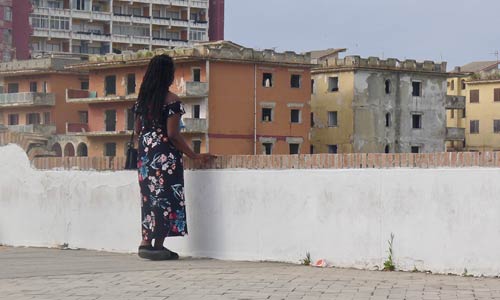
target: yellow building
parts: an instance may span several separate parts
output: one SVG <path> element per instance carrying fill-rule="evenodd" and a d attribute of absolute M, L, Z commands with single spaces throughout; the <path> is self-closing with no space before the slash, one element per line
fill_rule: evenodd
<path fill-rule="evenodd" d="M 447 114 L 447 126 L 454 127 L 465 128 L 465 142 L 447 142 L 447 151 L 500 151 L 500 78 L 499 63 L 496 61 L 483 61 L 481 62 L 473 62 L 461 67 L 457 67 L 450 75 L 447 86 L 448 95 L 455 96 L 464 96 L 466 99 L 464 109 L 450 110 Z"/>
<path fill-rule="evenodd" d="M 446 82 L 447 78 L 446 63 L 435 63 L 431 61 L 418 62 L 414 60 L 380 59 L 376 57 L 362 58 L 358 56 L 348 56 L 341 59 L 337 57 L 340 50 L 333 49 L 328 52 L 311 52 L 311 58 L 317 66 L 312 72 L 312 95 L 311 106 L 314 123 L 311 135 L 312 153 L 368 153 L 441 152 L 445 151 L 445 140 L 464 140 L 464 129 L 446 128 L 446 109 L 464 107 L 464 97 L 448 97 L 446 93 Z"/>

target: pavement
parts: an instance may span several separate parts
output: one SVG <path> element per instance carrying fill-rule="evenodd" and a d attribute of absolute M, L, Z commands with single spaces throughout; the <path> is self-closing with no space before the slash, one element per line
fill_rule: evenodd
<path fill-rule="evenodd" d="M 375 300 L 384 299 L 430 300 L 447 299 L 500 299 L 500 279 L 434 275 L 418 273 L 363 271 L 347 269 L 327 268 L 317 268 L 299 265 L 263 262 L 240 262 L 185 258 L 178 261 L 155 262 L 142 260 L 135 255 L 78 250 L 63 250 L 53 249 L 0 247 L 0 299 L 16 300 L 20 299 L 75 300 L 119 300 L 140 299 L 167 300 L 176 299 L 242 299 L 371 299 Z"/>

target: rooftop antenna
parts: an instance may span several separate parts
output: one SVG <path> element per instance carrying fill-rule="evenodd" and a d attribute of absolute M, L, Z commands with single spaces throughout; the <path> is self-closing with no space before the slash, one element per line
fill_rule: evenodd
<path fill-rule="evenodd" d="M 494 51 L 496 52 L 491 53 L 489 53 L 497 57 L 496 58 L 497 64 L 500 60 L 498 59 L 500 58 L 500 54 L 498 50 Z"/>

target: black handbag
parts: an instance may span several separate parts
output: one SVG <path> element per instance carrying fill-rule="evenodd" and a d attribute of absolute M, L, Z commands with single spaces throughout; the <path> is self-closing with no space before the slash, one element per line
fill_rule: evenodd
<path fill-rule="evenodd" d="M 127 146 L 128 147 L 126 156 L 126 160 L 124 169 L 127 170 L 133 170 L 137 169 L 137 166 L 138 152 L 136 148 L 134 148 L 134 136 L 135 130 L 133 130 L 130 141 Z"/>

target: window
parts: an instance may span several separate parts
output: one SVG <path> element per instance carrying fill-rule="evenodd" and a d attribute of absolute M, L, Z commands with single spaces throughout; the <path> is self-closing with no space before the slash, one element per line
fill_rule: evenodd
<path fill-rule="evenodd" d="M 39 113 L 30 113 L 26 114 L 26 124 L 31 125 L 36 125 L 41 124 L 40 115 Z"/>
<path fill-rule="evenodd" d="M 500 133 L 500 120 L 494 120 L 494 133 Z"/>
<path fill-rule="evenodd" d="M 105 113 L 105 131 L 116 131 L 116 110 L 106 110 Z"/>
<path fill-rule="evenodd" d="M 331 92 L 335 92 L 339 90 L 339 81 L 338 77 L 329 77 L 328 80 L 328 91 Z"/>
<path fill-rule="evenodd" d="M 78 112 L 80 123 L 87 124 L 88 124 L 88 111 L 80 111 Z"/>
<path fill-rule="evenodd" d="M 272 153 L 273 144 L 271 143 L 263 143 L 264 153 L 266 155 L 271 155 Z"/>
<path fill-rule="evenodd" d="M 291 155 L 295 154 L 299 154 L 299 152 L 300 144 L 294 143 L 290 143 L 289 146 L 289 150 Z"/>
<path fill-rule="evenodd" d="M 462 90 L 465 90 L 466 88 L 466 84 L 465 80 L 461 80 L 461 86 Z"/>
<path fill-rule="evenodd" d="M 193 68 L 192 71 L 192 80 L 195 82 L 200 82 L 201 80 L 201 69 L 199 68 Z"/>
<path fill-rule="evenodd" d="M 387 127 L 391 127 L 392 120 L 391 119 L 391 115 L 390 113 L 386 113 L 385 118 L 385 126 Z"/>
<path fill-rule="evenodd" d="M 479 134 L 479 120 L 471 120 L 470 123 L 470 134 Z"/>
<path fill-rule="evenodd" d="M 50 119 L 50 114 L 51 116 L 50 112 L 44 112 L 44 120 L 43 124 L 48 125 L 49 125 L 51 120 Z"/>
<path fill-rule="evenodd" d="M 311 94 L 315 94 L 315 80 L 313 79 L 311 79 Z"/>
<path fill-rule="evenodd" d="M 7 6 L 5 7 L 4 8 L 4 20 L 7 21 L 12 21 L 12 8 Z"/>
<path fill-rule="evenodd" d="M 390 147 L 391 146 L 387 145 L 386 144 L 384 152 L 387 154 L 390 153 Z"/>
<path fill-rule="evenodd" d="M 411 149 L 411 153 L 415 153 L 416 154 L 420 153 L 420 147 L 418 146 L 412 146 Z"/>
<path fill-rule="evenodd" d="M 262 121 L 267 122 L 272 122 L 272 108 L 262 108 Z"/>
<path fill-rule="evenodd" d="M 299 75 L 293 74 L 295 75 L 291 75 L 291 88 L 300 88 L 301 86 L 301 75 Z"/>
<path fill-rule="evenodd" d="M 273 74 L 271 73 L 263 73 L 263 81 L 262 83 L 263 87 L 272 87 L 273 85 Z"/>
<path fill-rule="evenodd" d="M 300 110 L 298 109 L 292 109 L 291 112 L 291 123 L 300 123 Z"/>
<path fill-rule="evenodd" d="M 455 87 L 455 80 L 451 80 L 450 85 L 450 90 L 452 90 L 453 91 Z"/>
<path fill-rule="evenodd" d="M 132 11 L 132 15 L 135 16 L 140 16 L 138 17 L 142 16 L 142 9 L 140 8 L 134 8 L 134 7 L 130 10 Z"/>
<path fill-rule="evenodd" d="M 313 128 L 315 126 L 314 121 L 314 114 L 312 111 L 310 114 L 310 127 Z"/>
<path fill-rule="evenodd" d="M 422 115 L 420 114 L 413 114 L 412 117 L 412 128 L 415 129 L 421 129 L 422 127 Z"/>
<path fill-rule="evenodd" d="M 466 109 L 465 107 L 462 111 L 462 118 L 466 118 Z"/>
<path fill-rule="evenodd" d="M 19 115 L 17 114 L 9 114 L 8 117 L 8 125 L 18 125 L 19 123 Z"/>
<path fill-rule="evenodd" d="M 337 127 L 338 125 L 337 111 L 330 111 L 332 112 L 328 112 L 328 126 L 331 127 Z"/>
<path fill-rule="evenodd" d="M 89 81 L 82 81 L 81 84 L 81 90 L 88 90 L 89 88 Z"/>
<path fill-rule="evenodd" d="M 127 77 L 127 95 L 134 94 L 136 89 L 136 79 L 135 74 L 128 74 Z"/>
<path fill-rule="evenodd" d="M 415 97 L 421 97 L 422 93 L 422 83 L 419 81 L 412 81 L 412 95 Z"/>
<path fill-rule="evenodd" d="M 132 109 L 127 109 L 127 123 L 126 130 L 134 130 L 135 124 L 135 117 L 134 113 Z"/>
<path fill-rule="evenodd" d="M 48 89 L 48 85 L 47 81 L 44 81 L 42 85 L 42 91 L 43 93 L 47 93 Z"/>
<path fill-rule="evenodd" d="M 338 146 L 336 145 L 328 145 L 328 153 L 333 154 L 337 154 L 338 152 Z"/>
<path fill-rule="evenodd" d="M 452 109 L 450 113 L 451 119 L 454 119 L 455 115 L 455 110 Z"/>
<path fill-rule="evenodd" d="M 494 89 L 494 102 L 500 102 L 500 89 L 496 88 L 498 89 Z"/>
<path fill-rule="evenodd" d="M 385 79 L 385 92 L 386 94 L 390 94 L 391 92 L 391 82 L 388 78 L 386 81 Z"/>
<path fill-rule="evenodd" d="M 116 156 L 116 143 L 105 143 L 104 156 L 112 156 L 112 157 Z"/>
<path fill-rule="evenodd" d="M 193 151 L 198 154 L 201 153 L 201 141 L 199 140 L 194 140 L 192 141 Z"/>
<path fill-rule="evenodd" d="M 37 82 L 30 82 L 30 92 L 36 93 L 37 91 Z"/>
<path fill-rule="evenodd" d="M 314 154 L 315 153 L 314 146 L 312 145 L 310 145 L 310 154 Z"/>
<path fill-rule="evenodd" d="M 19 91 L 19 84 L 17 83 L 9 83 L 8 86 L 7 91 L 8 89 L 8 93 L 18 93 Z"/>
<path fill-rule="evenodd" d="M 471 90 L 470 93 L 470 103 L 479 103 L 479 90 Z"/>
<path fill-rule="evenodd" d="M 192 118 L 197 119 L 201 118 L 200 117 L 200 105 L 193 105 L 192 110 Z"/>
<path fill-rule="evenodd" d="M 191 29 L 190 34 L 190 40 L 195 41 L 204 41 L 206 37 L 206 31 L 204 30 L 195 30 Z"/>
<path fill-rule="evenodd" d="M 110 75 L 112 76 L 106 76 L 105 79 L 105 95 L 116 95 L 116 76 L 114 75 Z"/>

